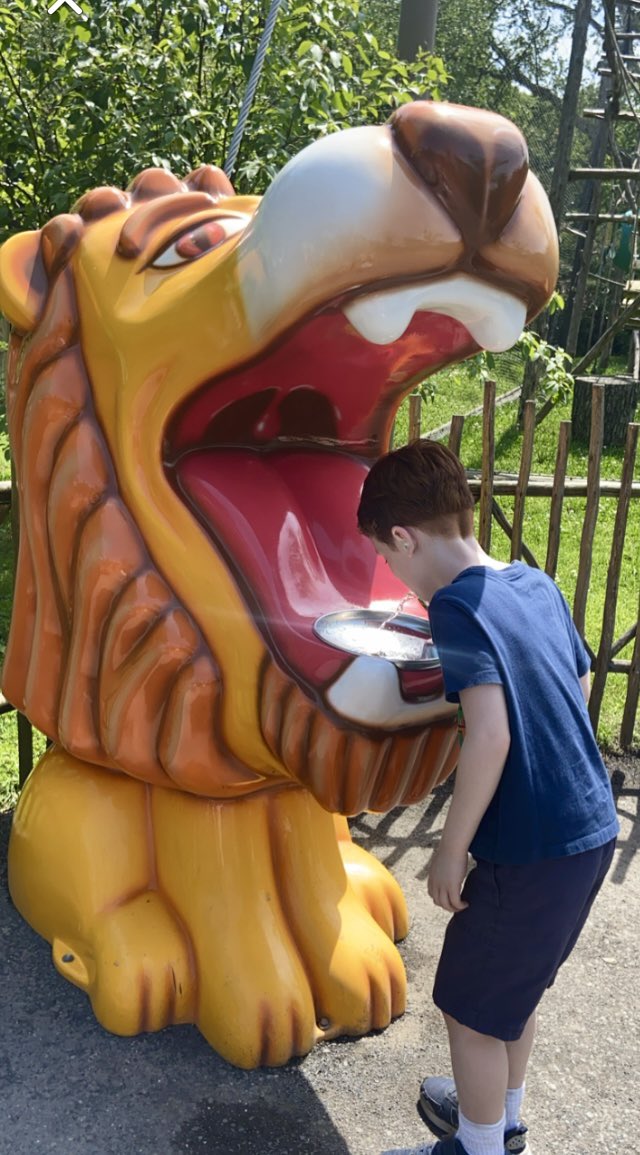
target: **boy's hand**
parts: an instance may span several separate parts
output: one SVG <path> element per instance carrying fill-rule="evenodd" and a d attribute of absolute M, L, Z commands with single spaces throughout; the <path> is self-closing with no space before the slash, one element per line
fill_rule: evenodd
<path fill-rule="evenodd" d="M 468 903 L 461 901 L 460 894 L 468 869 L 468 855 L 466 851 L 454 850 L 448 848 L 445 843 L 441 843 L 434 853 L 430 864 L 428 876 L 428 892 L 434 904 L 452 913 L 460 911 L 467 907 Z"/>

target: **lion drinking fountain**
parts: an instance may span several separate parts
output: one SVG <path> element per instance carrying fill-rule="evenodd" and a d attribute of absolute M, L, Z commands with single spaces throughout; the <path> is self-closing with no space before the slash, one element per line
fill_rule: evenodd
<path fill-rule="evenodd" d="M 52 740 L 18 801 L 10 844 L 10 888 L 17 909 L 51 943 L 56 969 L 88 994 L 100 1023 L 122 1035 L 193 1021 L 220 1055 L 243 1067 L 284 1063 L 324 1039 L 382 1028 L 405 1007 L 405 974 L 394 940 L 407 933 L 405 900 L 388 871 L 349 839 L 345 816 L 416 802 L 449 773 L 455 763 L 455 714 L 442 696 L 378 653 L 343 653 L 313 631 L 323 614 L 396 605 L 405 594 L 355 528 L 359 490 L 369 465 L 387 447 L 394 414 L 414 382 L 480 349 L 507 349 L 551 295 L 557 271 L 557 241 L 545 194 L 528 170 L 525 142 L 509 122 L 479 110 L 422 102 L 403 106 L 386 126 L 354 129 L 323 138 L 288 163 L 262 198 L 236 195 L 222 171 L 204 166 L 183 179 L 148 169 L 126 190 L 98 188 L 38 231 L 14 236 L 0 248 L 0 306 L 11 323 L 8 371 L 8 418 L 16 471 L 21 530 L 15 596 L 3 681 L 4 695 Z"/>

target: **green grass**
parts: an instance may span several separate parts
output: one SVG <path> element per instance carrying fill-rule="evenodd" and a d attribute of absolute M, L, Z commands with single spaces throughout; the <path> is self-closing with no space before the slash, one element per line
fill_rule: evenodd
<path fill-rule="evenodd" d="M 592 556 L 592 570 L 586 617 L 586 637 L 594 651 L 598 648 L 617 500 L 602 497 Z M 455 367 L 437 376 L 435 398 L 422 406 L 422 433 L 426 433 L 446 423 L 454 413 L 465 413 L 482 404 L 483 388 L 481 381 L 472 379 L 464 368 Z M 627 529 L 614 636 L 621 636 L 638 618 L 640 603 L 640 500 L 633 499 Z M 571 499 L 564 502 L 557 581 L 571 604 L 574 596 L 585 499 Z M 0 810 L 14 802 L 17 785 L 17 743 L 15 714 L 0 716 Z M 516 426 L 517 402 L 496 408 L 496 469 L 517 473 L 520 460 L 520 439 Z M 627 684 L 625 675 L 609 674 L 600 720 L 599 739 L 603 746 L 616 748 Z M 532 472 L 551 475 L 554 470 L 559 421 L 570 417 L 570 405 L 558 406 L 536 431 Z M 541 565 L 545 562 L 550 499 L 529 497 L 526 503 L 523 538 Z M 13 566 L 9 520 L 0 525 L 0 656 L 1 660 L 9 623 Z M 482 418 L 477 416 L 466 420 L 460 456 L 468 468 L 480 468 L 482 453 Z M 497 375 L 499 396 L 520 382 L 522 369 L 516 357 L 501 358 Z M 601 477 L 618 479 L 621 473 L 623 450 L 605 449 L 602 455 Z M 572 446 L 567 475 L 577 477 L 587 476 L 587 446 Z M 508 561 L 509 541 L 494 521 L 491 553 Z M 405 401 L 396 421 L 395 445 L 407 440 L 408 405 Z M 508 517 L 512 514 L 513 501 L 499 499 Z M 8 475 L 8 467 L 0 452 L 0 477 Z M 42 752 L 44 738 L 36 734 L 36 752 Z M 640 746 L 640 726 L 637 721 L 633 740 Z M 631 658 L 631 644 L 617 657 Z M 640 479 L 640 459 L 636 465 L 636 477 Z"/>

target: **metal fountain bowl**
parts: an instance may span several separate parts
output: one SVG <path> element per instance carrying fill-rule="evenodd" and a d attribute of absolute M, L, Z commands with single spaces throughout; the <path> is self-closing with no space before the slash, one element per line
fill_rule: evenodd
<path fill-rule="evenodd" d="M 313 627 L 315 634 L 326 643 L 342 651 L 361 656 L 381 657 L 391 662 L 398 668 L 416 670 L 439 667 L 440 663 L 432 638 L 430 623 L 426 619 L 410 614 L 359 608 L 353 608 L 323 615 L 316 620 Z"/>

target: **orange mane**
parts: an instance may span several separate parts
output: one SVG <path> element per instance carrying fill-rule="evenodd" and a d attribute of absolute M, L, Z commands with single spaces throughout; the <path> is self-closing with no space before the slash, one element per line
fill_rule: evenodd
<path fill-rule="evenodd" d="M 136 179 L 127 194 L 115 189 L 97 189 L 79 200 L 74 213 L 53 219 L 40 233 L 40 258 L 47 284 L 39 319 L 32 333 L 11 335 L 8 363 L 8 421 L 18 481 L 20 534 L 14 603 L 3 677 L 6 696 L 44 732 L 79 758 L 128 772 L 149 782 L 196 790 L 215 773 L 218 793 L 240 793 L 258 788 L 263 780 L 220 750 L 217 720 L 222 689 L 221 673 L 196 624 L 156 569 L 118 489 L 107 446 L 95 412 L 83 355 L 73 276 L 69 260 L 86 227 L 107 214 L 149 200 L 189 190 L 212 199 L 231 188 L 223 173 L 205 166 L 181 182 L 161 170 L 147 170 Z M 140 694 L 154 707 L 136 711 Z M 149 722 L 145 729 L 130 721 L 143 715 Z"/>

